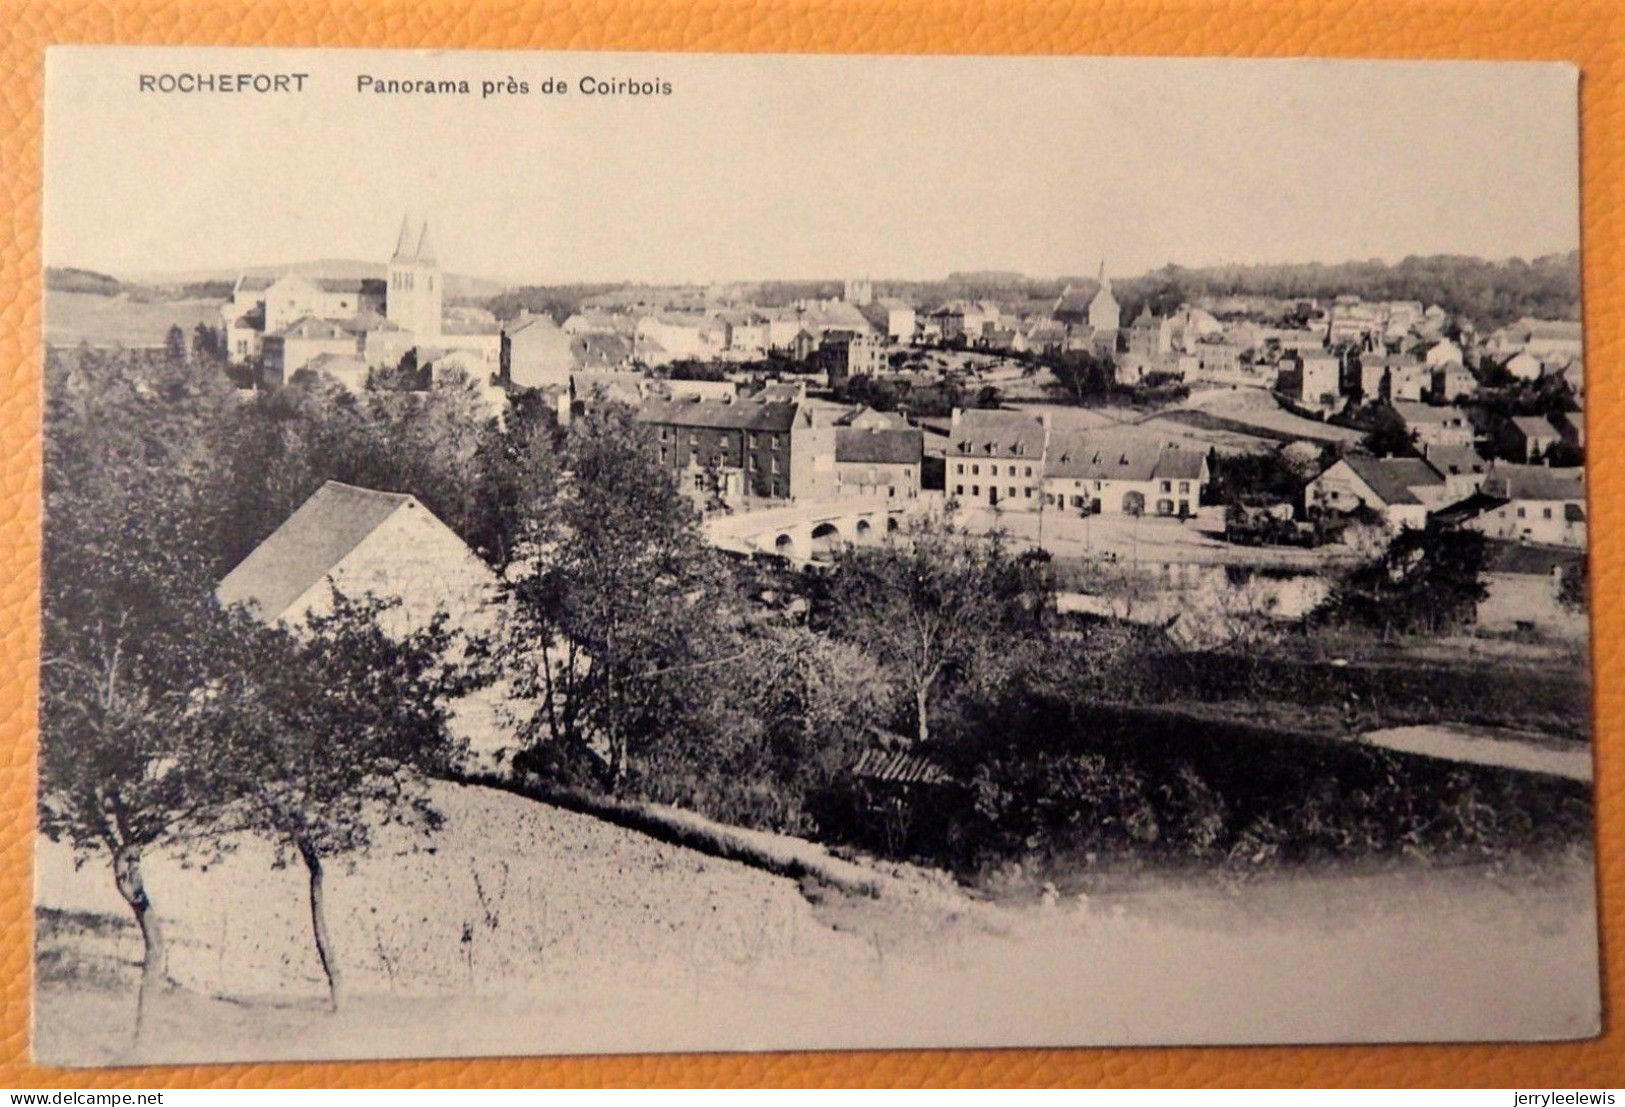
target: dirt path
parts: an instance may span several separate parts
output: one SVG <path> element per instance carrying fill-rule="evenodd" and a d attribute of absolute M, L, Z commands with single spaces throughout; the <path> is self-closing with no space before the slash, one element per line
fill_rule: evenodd
<path fill-rule="evenodd" d="M 1509 731 L 1441 724 L 1396 727 L 1368 732 L 1360 736 L 1363 741 L 1397 751 L 1442 759 L 1562 777 L 1590 784 L 1593 779 L 1593 753 L 1589 743 L 1556 741 Z"/>

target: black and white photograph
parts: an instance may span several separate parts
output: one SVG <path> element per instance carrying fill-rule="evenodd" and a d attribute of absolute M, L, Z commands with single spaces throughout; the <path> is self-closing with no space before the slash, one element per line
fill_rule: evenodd
<path fill-rule="evenodd" d="M 760 1050 L 1574 1040 L 1600 1032 L 1576 69 L 1551 63 L 494 52 L 66 46 L 45 57 L 43 534 L 32 1056 L 48 1066 Z"/>

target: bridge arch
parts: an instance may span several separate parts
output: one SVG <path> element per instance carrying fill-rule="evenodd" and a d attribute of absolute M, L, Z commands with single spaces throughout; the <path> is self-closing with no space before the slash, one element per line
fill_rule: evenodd
<path fill-rule="evenodd" d="M 810 534 L 813 556 L 832 554 L 839 546 L 843 537 L 839 528 L 834 521 L 824 521 L 814 526 Z"/>

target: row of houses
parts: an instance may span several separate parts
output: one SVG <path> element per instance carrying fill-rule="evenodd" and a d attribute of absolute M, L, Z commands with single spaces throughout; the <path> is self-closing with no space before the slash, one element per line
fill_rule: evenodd
<path fill-rule="evenodd" d="M 658 462 L 671 472 L 679 487 L 705 507 L 720 503 L 731 509 L 770 505 L 773 501 L 822 501 L 845 496 L 907 501 L 920 497 L 924 459 L 923 432 L 897 415 L 805 398 L 805 393 L 774 384 L 750 396 L 707 395 L 685 389 L 685 382 L 673 382 L 671 391 L 646 393 L 637 404 L 636 419 L 651 428 Z"/>
<path fill-rule="evenodd" d="M 944 467 L 947 495 L 958 501 L 1015 511 L 1063 510 L 1094 514 L 1185 516 L 1195 515 L 1210 476 L 1206 452 L 1184 449 L 1134 431 L 1092 432 L 1056 431 L 1049 413 L 954 409 Z"/>
<path fill-rule="evenodd" d="M 1468 447 L 1433 447 L 1421 458 L 1382 458 L 1353 454 L 1342 457 L 1305 485 L 1305 510 L 1351 513 L 1364 509 L 1375 513 L 1393 528 L 1422 528 L 1432 519 L 1474 529 L 1491 538 L 1517 543 L 1585 549 L 1587 534 L 1584 474 L 1581 468 L 1562 469 L 1486 460 Z"/>

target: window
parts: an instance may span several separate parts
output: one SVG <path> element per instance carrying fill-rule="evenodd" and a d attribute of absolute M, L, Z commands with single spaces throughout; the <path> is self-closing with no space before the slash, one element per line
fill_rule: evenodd
<path fill-rule="evenodd" d="M 980 496 L 980 485 L 972 485 L 972 496 Z"/>
<path fill-rule="evenodd" d="M 964 486 L 961 484 L 956 484 L 955 489 L 955 495 L 963 495 L 964 491 Z"/>
<path fill-rule="evenodd" d="M 955 470 L 956 475 L 963 475 L 964 471 L 964 466 L 962 462 L 960 463 L 956 463 Z"/>
<path fill-rule="evenodd" d="M 1516 518 L 1522 519 L 1526 517 L 1526 509 L 1520 506 L 1516 510 Z"/>
<path fill-rule="evenodd" d="M 1026 498 L 1031 500 L 1033 491 L 1032 486 L 1028 486 L 1023 489 L 1025 499 Z"/>
<path fill-rule="evenodd" d="M 1553 513 L 1552 508 L 1548 507 L 1543 509 L 1543 518 L 1550 519 L 1553 517 Z"/>
<path fill-rule="evenodd" d="M 972 475 L 979 475 L 979 465 L 972 465 L 971 469 Z"/>
<path fill-rule="evenodd" d="M 1168 493 L 1172 491 L 1172 483 L 1169 481 L 1162 481 L 1160 484 L 1160 490 L 1164 493 Z"/>
<path fill-rule="evenodd" d="M 1016 466 L 1010 465 L 1008 468 L 1008 476 L 1016 476 Z"/>
<path fill-rule="evenodd" d="M 1013 485 L 1007 488 L 1007 496 L 1013 499 L 1016 495 L 1016 489 Z"/>
<path fill-rule="evenodd" d="M 1031 466 L 1026 466 L 1024 470 L 1024 476 L 1030 478 L 1033 476 L 1033 470 Z"/>
<path fill-rule="evenodd" d="M 1179 484 L 1179 491 L 1183 494 L 1188 494 L 1190 490 L 1190 482 L 1186 481 L 1181 481 Z"/>

